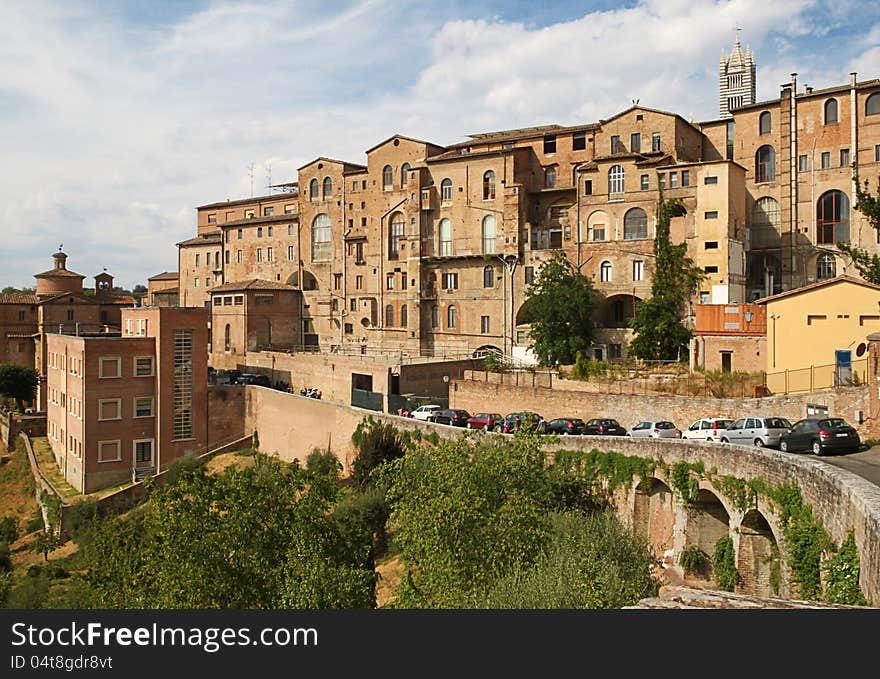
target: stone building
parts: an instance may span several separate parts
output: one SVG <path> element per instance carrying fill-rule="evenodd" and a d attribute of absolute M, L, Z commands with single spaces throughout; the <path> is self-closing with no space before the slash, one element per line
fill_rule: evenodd
<path fill-rule="evenodd" d="M 394 351 L 413 356 L 466 356 L 496 348 L 507 355 L 521 353 L 528 340 L 528 326 L 517 316 L 543 262 L 560 251 L 604 296 L 594 315 L 594 358 L 625 358 L 636 303 L 650 295 L 657 204 L 661 193 L 681 199 L 687 214 L 672 221 L 672 240 L 687 243 L 689 253 L 707 276 L 693 303 L 741 304 L 852 270 L 836 246 L 845 240 L 878 252 L 877 236 L 853 208 L 853 169 L 873 183 L 880 174 L 880 80 L 871 80 L 820 90 L 798 90 L 794 74 L 775 100 L 755 102 L 755 58 L 737 42 L 730 57 L 724 57 L 720 75 L 721 118 L 698 123 L 636 103 L 607 119 L 571 126 L 550 125 L 469 135 L 465 142 L 444 146 L 396 134 L 366 150 L 366 164 L 321 157 L 299 168 L 293 192 L 199 206 L 196 237 L 180 243 L 180 305 L 197 307 L 209 303 L 212 286 L 258 279 L 300 289 L 296 347 L 350 353 Z"/>
<path fill-rule="evenodd" d="M 167 272 L 167 271 L 153 276 L 148 279 L 147 294 L 147 305 L 152 306 L 179 306 L 179 276 L 178 272 Z"/>

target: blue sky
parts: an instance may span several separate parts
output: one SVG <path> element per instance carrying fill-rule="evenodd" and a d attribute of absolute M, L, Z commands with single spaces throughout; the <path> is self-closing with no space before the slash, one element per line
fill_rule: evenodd
<path fill-rule="evenodd" d="M 467 133 L 550 123 L 570 124 L 608 117 L 630 105 L 632 99 L 697 120 L 717 118 L 717 66 L 721 49 L 730 49 L 737 24 L 758 58 L 758 99 L 774 98 L 793 70 L 801 83 L 819 87 L 845 83 L 854 69 L 861 80 L 880 77 L 880 2 L 785 0 L 594 2 L 487 2 L 450 0 L 440 3 L 380 0 L 227 2 L 4 0 L 0 5 L 0 23 L 5 29 L 0 53 L 0 285 L 33 285 L 32 274 L 49 268 L 51 253 L 63 242 L 72 269 L 91 277 L 106 267 L 127 288 L 178 264 L 174 243 L 194 234 L 195 205 L 250 196 L 249 165 L 253 162 L 255 193 L 264 193 L 270 171 L 273 183 L 295 179 L 295 168 L 321 154 L 364 163 L 364 149 L 397 132 L 442 144 L 460 141 Z"/>

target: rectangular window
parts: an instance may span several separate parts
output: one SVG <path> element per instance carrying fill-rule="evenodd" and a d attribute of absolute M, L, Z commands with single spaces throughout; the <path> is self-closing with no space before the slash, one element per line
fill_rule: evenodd
<path fill-rule="evenodd" d="M 805 154 L 803 154 L 798 156 L 798 168 L 800 172 L 804 172 L 808 171 L 808 156 Z"/>
<path fill-rule="evenodd" d="M 207 287 L 211 287 L 212 283 L 212 281 L 211 277 L 206 277 L 205 280 L 205 286 Z"/>
<path fill-rule="evenodd" d="M 294 246 L 290 245 L 287 249 L 287 257 L 288 261 L 293 261 L 294 257 Z"/>
<path fill-rule="evenodd" d="M 209 214 L 207 217 L 207 223 L 211 224 L 215 224 L 217 220 L 217 215 L 215 214 Z"/>
<path fill-rule="evenodd" d="M 284 214 L 294 214 L 296 211 L 296 206 L 293 204 L 289 204 L 284 206 Z"/>
<path fill-rule="evenodd" d="M 632 269 L 633 273 L 633 281 L 639 281 L 643 280 L 644 270 L 644 261 L 640 260 L 634 260 Z"/>
<path fill-rule="evenodd" d="M 356 275 L 356 289 L 360 291 L 363 287 L 363 277 L 362 275 L 358 275 L 357 277 Z"/>
<path fill-rule="evenodd" d="M 713 250 L 718 249 L 718 242 L 716 241 L 708 241 L 704 243 L 704 248 L 707 250 Z"/>
<path fill-rule="evenodd" d="M 840 149 L 840 167 L 847 167 L 850 163 L 850 151 L 847 147 L 843 149 Z"/>
<path fill-rule="evenodd" d="M 236 262 L 240 265 L 243 261 L 243 251 L 239 248 L 236 253 Z"/>
<path fill-rule="evenodd" d="M 122 416 L 121 411 L 121 399 L 100 399 L 98 402 L 98 421 L 120 420 Z"/>
<path fill-rule="evenodd" d="M 121 441 L 117 440 L 111 441 L 98 441 L 97 445 L 98 449 L 98 463 L 120 461 L 121 459 Z"/>
<path fill-rule="evenodd" d="M 137 418 L 154 417 L 154 397 L 138 397 L 134 399 L 134 417 Z"/>
<path fill-rule="evenodd" d="M 669 179 L 669 184 L 670 188 L 678 188 L 678 172 L 670 172 Z"/>
<path fill-rule="evenodd" d="M 174 346 L 173 365 L 174 369 L 173 398 L 173 409 L 174 414 L 172 440 L 178 440 L 192 438 L 193 434 L 193 340 L 194 330 L 174 330 Z"/>
<path fill-rule="evenodd" d="M 274 207 L 265 207 L 264 210 L 264 216 L 273 216 L 274 214 Z"/>
<path fill-rule="evenodd" d="M 389 290 L 393 290 L 394 288 L 394 275 L 389 273 L 386 277 L 386 289 Z"/>
<path fill-rule="evenodd" d="M 572 147 L 574 151 L 582 150 L 586 149 L 586 132 L 574 132 L 572 138 Z"/>
<path fill-rule="evenodd" d="M 134 377 L 149 377 L 154 376 L 154 358 L 150 355 L 145 357 L 136 357 L 133 359 L 134 365 Z"/>
<path fill-rule="evenodd" d="M 661 148 L 661 136 L 659 132 L 652 133 L 652 152 L 660 152 Z"/>
<path fill-rule="evenodd" d="M 587 195 L 592 195 L 592 180 L 585 180 L 584 185 L 584 194 Z"/>
<path fill-rule="evenodd" d="M 556 153 L 556 135 L 551 135 L 549 136 L 545 136 L 543 140 L 543 151 L 545 154 Z"/>
<path fill-rule="evenodd" d="M 649 174 L 642 174 L 640 178 L 640 187 L 643 192 L 649 190 Z"/>
<path fill-rule="evenodd" d="M 481 315 L 481 334 L 488 334 L 490 331 L 490 317 L 487 315 Z"/>
<path fill-rule="evenodd" d="M 458 289 L 458 273 L 444 273 L 442 278 L 443 284 L 443 289 Z"/>
<path fill-rule="evenodd" d="M 367 225 L 367 217 L 361 217 L 361 225 L 362 227 L 366 227 Z"/>
<path fill-rule="evenodd" d="M 211 264 L 211 252 L 207 252 L 206 255 L 205 262 L 206 266 L 210 266 Z"/>
<path fill-rule="evenodd" d="M 133 442 L 133 451 L 135 459 L 135 465 L 138 467 L 148 467 L 153 465 L 153 439 L 148 440 L 137 440 Z"/>
<path fill-rule="evenodd" d="M 717 219 L 718 217 L 718 212 L 716 211 L 707 211 L 705 212 L 704 213 L 704 219 Z"/>
<path fill-rule="evenodd" d="M 258 238 L 262 238 L 263 234 L 263 229 L 262 227 L 258 227 L 257 230 L 257 236 Z"/>
<path fill-rule="evenodd" d="M 344 326 L 344 333 L 347 335 L 353 334 L 353 324 L 349 323 L 345 323 Z"/>
<path fill-rule="evenodd" d="M 707 273 L 717 273 L 718 271 L 718 266 L 712 265 L 708 266 L 704 266 L 704 271 Z"/>
<path fill-rule="evenodd" d="M 225 264 L 230 264 L 231 252 L 232 251 L 226 250 L 225 253 Z"/>
<path fill-rule="evenodd" d="M 342 273 L 334 273 L 333 276 L 333 280 L 334 290 L 340 290 L 342 282 Z"/>
<path fill-rule="evenodd" d="M 196 253 L 198 254 L 195 254 L 195 267 L 199 267 L 200 265 L 200 254 Z"/>
<path fill-rule="evenodd" d="M 875 153 L 875 162 L 880 162 L 880 144 L 876 145 L 875 145 L 874 149 Z"/>
<path fill-rule="evenodd" d="M 357 309 L 357 299 L 353 297 L 350 300 L 350 311 L 355 312 Z"/>
<path fill-rule="evenodd" d="M 619 343 L 610 343 L 608 346 L 609 350 L 608 355 L 609 359 L 618 359 L 622 358 L 622 345 Z"/>
<path fill-rule="evenodd" d="M 121 357 L 101 357 L 99 360 L 99 378 L 117 378 L 121 377 Z"/>
<path fill-rule="evenodd" d="M 659 188 L 664 189 L 666 186 L 666 174 L 664 173 L 658 173 L 658 184 Z"/>
<path fill-rule="evenodd" d="M 830 168 L 830 152 L 822 152 L 821 157 L 821 169 L 826 169 Z"/>
<path fill-rule="evenodd" d="M 611 135 L 611 153 L 614 154 L 620 152 L 620 139 L 618 135 Z"/>
<path fill-rule="evenodd" d="M 525 282 L 526 285 L 530 285 L 534 283 L 534 266 L 526 266 L 524 270 Z"/>
<path fill-rule="evenodd" d="M 592 228 L 592 241 L 605 241 L 605 224 L 595 224 Z"/>
<path fill-rule="evenodd" d="M 263 253 L 262 248 L 257 248 L 256 251 L 256 261 L 258 262 L 262 262 L 263 258 Z"/>
<path fill-rule="evenodd" d="M 18 313 L 18 320 L 20 321 L 24 321 L 26 316 L 26 312 L 24 310 L 20 310 Z"/>
<path fill-rule="evenodd" d="M 224 306 L 228 306 L 232 305 L 232 301 L 233 299 L 231 295 L 229 296 L 225 296 L 223 299 L 223 304 Z"/>
<path fill-rule="evenodd" d="M 690 185 L 689 176 L 689 170 L 683 170 L 681 173 L 681 187 L 687 187 Z"/>
<path fill-rule="evenodd" d="M 239 306 L 239 305 L 243 305 L 243 295 L 235 295 L 234 298 L 234 305 Z"/>
<path fill-rule="evenodd" d="M 632 133 L 631 136 L 630 151 L 634 153 L 640 153 L 641 149 L 641 137 L 640 133 Z"/>
<path fill-rule="evenodd" d="M 402 273 L 401 274 L 401 285 L 400 289 L 402 290 L 406 290 L 407 288 L 407 276 L 405 272 L 404 272 Z"/>
<path fill-rule="evenodd" d="M 273 259 L 273 248 L 268 246 L 267 251 L 267 261 L 272 263 Z"/>
<path fill-rule="evenodd" d="M 242 240 L 243 236 L 243 229 L 239 228 L 238 230 L 237 228 L 237 238 L 238 240 Z"/>
<path fill-rule="evenodd" d="M 268 226 L 267 229 L 267 235 L 268 237 L 272 237 L 273 235 L 273 226 Z"/>
<path fill-rule="evenodd" d="M 255 211 L 253 210 L 245 210 L 244 215 L 246 219 L 254 218 L 255 216 Z"/>
<path fill-rule="evenodd" d="M 718 182 L 718 177 L 716 176 L 706 176 L 704 179 L 704 184 L 706 185 L 710 185 L 717 184 Z"/>

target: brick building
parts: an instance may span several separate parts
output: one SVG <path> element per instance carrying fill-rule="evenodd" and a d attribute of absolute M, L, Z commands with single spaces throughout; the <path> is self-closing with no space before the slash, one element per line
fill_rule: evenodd
<path fill-rule="evenodd" d="M 87 493 L 164 470 L 172 460 L 198 451 L 207 441 L 207 316 L 204 309 L 166 308 L 131 308 L 121 311 L 122 332 L 65 334 L 58 332 L 46 333 L 47 377 L 47 433 L 55 458 L 66 480 L 78 490 Z"/>
<path fill-rule="evenodd" d="M 179 276 L 178 272 L 167 272 L 167 271 L 153 276 L 148 279 L 147 294 L 147 306 L 179 306 Z"/>
<path fill-rule="evenodd" d="M 415 356 L 465 356 L 490 348 L 517 354 L 527 342 L 529 328 L 517 319 L 528 286 L 549 256 L 561 251 L 578 270 L 591 277 L 604 298 L 595 313 L 594 358 L 625 358 L 635 304 L 650 294 L 657 201 L 661 192 L 681 199 L 687 214 L 672 221 L 672 240 L 688 243 L 688 252 L 707 275 L 694 303 L 737 305 L 851 271 L 835 244 L 845 241 L 880 252 L 876 236 L 853 207 L 853 167 L 873 184 L 880 173 L 880 79 L 822 89 L 798 89 L 795 73 L 775 100 L 754 102 L 755 57 L 737 42 L 731 55 L 723 58 L 720 76 L 721 118 L 699 123 L 637 104 L 607 119 L 571 126 L 552 125 L 469 135 L 467 142 L 444 146 L 396 134 L 366 150 L 366 164 L 320 157 L 300 168 L 292 192 L 197 207 L 197 237 L 180 243 L 180 305 L 203 306 L 215 285 L 259 279 L 293 286 L 301 290 L 296 345 L 345 352 L 396 350 Z"/>

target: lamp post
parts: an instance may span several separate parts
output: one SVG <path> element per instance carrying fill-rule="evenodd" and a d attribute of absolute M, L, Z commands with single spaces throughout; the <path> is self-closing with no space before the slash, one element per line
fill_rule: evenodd
<path fill-rule="evenodd" d="M 775 362 L 776 354 L 775 348 L 776 346 L 776 320 L 783 316 L 780 314 L 770 314 L 770 318 L 773 322 L 773 335 L 771 347 L 771 361 L 772 367 L 776 368 L 776 360 Z"/>

